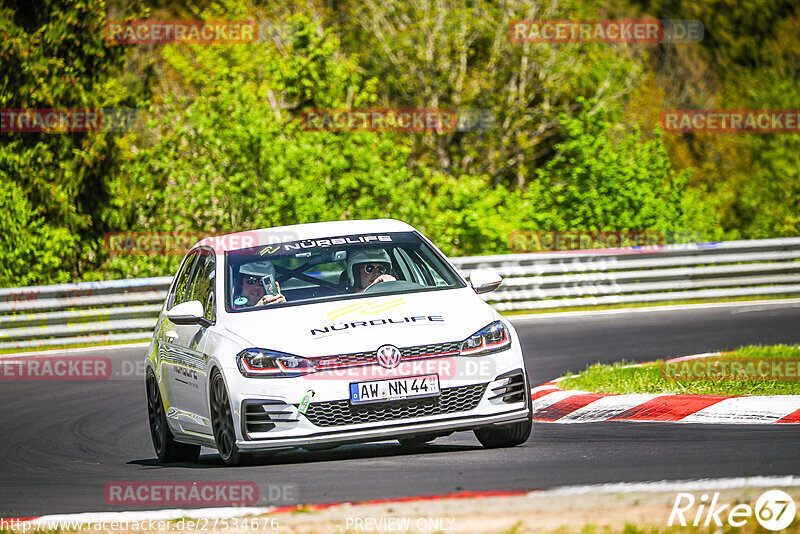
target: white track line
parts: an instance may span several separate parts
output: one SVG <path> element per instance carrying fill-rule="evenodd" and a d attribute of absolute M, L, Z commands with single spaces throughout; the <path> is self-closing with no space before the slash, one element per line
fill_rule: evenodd
<path fill-rule="evenodd" d="M 602 421 L 617 416 L 626 411 L 659 396 L 655 394 L 630 394 L 628 395 L 619 395 L 604 397 L 563 417 L 557 420 L 560 423 Z"/>
<path fill-rule="evenodd" d="M 628 483 L 615 483 L 580 486 L 569 486 L 536 492 L 531 495 L 575 495 L 617 493 L 651 492 L 696 491 L 734 489 L 752 487 L 795 487 L 800 486 L 800 477 L 792 476 L 760 476 L 756 477 L 748 477 L 728 478 L 663 481 Z"/>
<path fill-rule="evenodd" d="M 779 299 L 752 301 L 748 301 L 713 303 L 689 304 L 657 306 L 595 310 L 573 311 L 516 315 L 508 315 L 504 317 L 513 322 L 550 318 L 564 318 L 580 316 L 624 314 L 629 313 L 643 313 L 663 311 L 680 311 L 713 308 L 721 308 L 763 306 L 772 307 L 786 305 L 793 307 L 800 304 L 800 298 L 792 298 L 788 299 Z"/>
<path fill-rule="evenodd" d="M 774 422 L 800 409 L 800 396 L 787 395 L 783 396 L 770 396 L 736 397 L 729 398 L 702 409 L 682 419 L 681 422 L 690 423 L 739 423 L 744 424 L 753 423 Z"/>

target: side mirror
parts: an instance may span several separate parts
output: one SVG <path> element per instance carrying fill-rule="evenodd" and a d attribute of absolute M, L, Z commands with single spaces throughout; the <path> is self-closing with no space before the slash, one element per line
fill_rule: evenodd
<path fill-rule="evenodd" d="M 180 325 L 184 325 L 199 324 L 206 327 L 212 324 L 205 317 L 203 305 L 200 301 L 194 300 L 176 305 L 166 312 L 166 317 L 175 324 Z"/>
<path fill-rule="evenodd" d="M 470 283 L 475 292 L 479 294 L 491 292 L 497 289 L 502 282 L 502 278 L 495 271 L 484 269 L 475 269 L 470 274 Z"/>

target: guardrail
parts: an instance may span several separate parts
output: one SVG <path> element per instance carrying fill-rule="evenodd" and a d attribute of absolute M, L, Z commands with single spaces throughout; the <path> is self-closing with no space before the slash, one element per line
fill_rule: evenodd
<path fill-rule="evenodd" d="M 482 296 L 499 311 L 545 309 L 632 303 L 652 303 L 669 300 L 715 299 L 733 297 L 788 295 L 800 294 L 800 238 L 774 239 L 674 245 L 652 248 L 617 250 L 612 252 L 588 251 L 498 255 L 456 258 L 452 261 L 463 273 L 478 268 L 491 268 L 505 278 L 497 291 Z"/>
<path fill-rule="evenodd" d="M 800 295 L 800 237 L 666 246 L 649 248 L 518 254 L 453 258 L 452 262 L 465 275 L 477 268 L 492 268 L 505 278 L 498 291 L 481 296 L 499 311 L 563 308 L 582 306 L 755 296 Z M 0 349 L 149 339 L 172 277 L 149 278 L 0 289 Z"/>

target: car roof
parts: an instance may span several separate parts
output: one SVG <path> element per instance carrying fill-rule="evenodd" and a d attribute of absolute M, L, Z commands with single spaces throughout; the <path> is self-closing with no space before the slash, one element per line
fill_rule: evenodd
<path fill-rule="evenodd" d="M 368 219 L 366 220 L 352 220 L 321 222 L 258 229 L 208 237 L 198 242 L 195 246 L 211 246 L 217 253 L 262 245 L 310 239 L 322 239 L 336 236 L 415 231 L 414 227 L 404 222 L 394 219 Z"/>

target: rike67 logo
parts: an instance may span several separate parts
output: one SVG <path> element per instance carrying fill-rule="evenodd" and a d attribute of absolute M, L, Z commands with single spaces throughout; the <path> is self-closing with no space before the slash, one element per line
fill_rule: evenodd
<path fill-rule="evenodd" d="M 750 520 L 755 519 L 763 528 L 773 531 L 778 531 L 787 528 L 794 520 L 796 513 L 796 506 L 791 496 L 780 490 L 768 490 L 757 499 L 754 508 L 747 504 L 737 504 L 731 508 L 731 504 L 719 505 L 719 492 L 714 493 L 710 501 L 708 494 L 703 494 L 697 503 L 693 494 L 679 492 L 669 518 L 668 526 L 672 526 L 676 523 L 684 527 L 690 524 L 696 527 L 713 525 L 722 527 L 725 520 L 731 527 L 741 527 L 747 524 Z"/>

